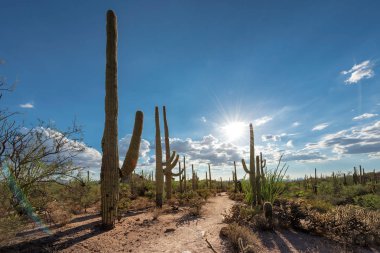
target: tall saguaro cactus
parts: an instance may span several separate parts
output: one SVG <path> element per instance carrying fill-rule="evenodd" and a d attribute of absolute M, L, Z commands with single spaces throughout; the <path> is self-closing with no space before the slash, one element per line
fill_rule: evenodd
<path fill-rule="evenodd" d="M 160 129 L 159 112 L 158 107 L 155 107 L 155 123 L 156 129 L 155 140 L 156 160 L 156 206 L 158 207 L 162 207 L 163 199 L 163 180 L 164 180 L 162 160 L 162 155 L 161 138 Z"/>
<path fill-rule="evenodd" d="M 121 170 L 119 168 L 118 137 L 118 97 L 117 90 L 118 86 L 117 81 L 117 22 L 116 15 L 110 9 L 107 13 L 107 23 L 106 27 L 107 33 L 106 58 L 106 77 L 105 86 L 106 90 L 105 101 L 105 124 L 102 141 L 102 150 L 103 152 L 101 170 L 101 204 L 102 226 L 106 229 L 110 229 L 114 227 L 115 220 L 117 216 L 117 207 L 119 196 L 119 178 L 129 174 L 135 169 L 137 163 L 143 123 L 143 112 L 137 111 L 132 139 Z"/>
<path fill-rule="evenodd" d="M 171 199 L 172 191 L 172 177 L 175 176 L 179 176 L 183 173 L 180 169 L 178 173 L 174 173 L 172 170 L 176 165 L 178 161 L 179 157 L 178 154 L 176 157 L 174 151 L 172 155 L 173 159 L 175 157 L 175 160 L 171 159 L 170 152 L 169 131 L 166 114 L 166 109 L 164 105 L 163 108 L 164 127 L 165 137 L 165 147 L 166 159 L 164 171 L 165 179 L 165 185 L 166 197 L 167 199 Z"/>
<path fill-rule="evenodd" d="M 103 153 L 101 171 L 101 202 L 102 224 L 104 228 L 113 228 L 115 219 L 117 215 L 117 206 L 119 191 L 119 176 L 118 133 L 117 125 L 118 113 L 117 77 L 117 24 L 116 17 L 113 11 L 107 11 L 107 27 L 106 64 L 106 76 L 105 115 L 105 126 L 102 141 L 102 149 Z"/>
<path fill-rule="evenodd" d="M 165 155 L 169 158 L 164 162 L 162 160 L 162 156 L 161 139 L 160 128 L 159 111 L 157 105 L 155 108 L 155 116 L 156 134 L 155 138 L 156 150 L 156 206 L 161 208 L 163 201 L 163 188 L 164 174 L 169 172 L 174 175 L 171 171 L 176 165 L 179 159 L 179 157 L 174 150 L 171 156 L 168 157 L 169 152 Z M 171 184 L 169 190 L 171 191 Z M 180 171 L 179 174 L 183 172 Z"/>
<path fill-rule="evenodd" d="M 254 140 L 254 135 L 253 128 L 252 124 L 249 125 L 250 129 L 250 158 L 249 169 L 247 168 L 246 163 L 244 159 L 242 159 L 242 163 L 244 171 L 249 174 L 249 179 L 251 187 L 251 192 L 253 200 L 254 201 L 252 201 L 255 206 L 256 202 L 256 193 L 257 195 L 256 188 L 256 184 L 255 159 Z"/>

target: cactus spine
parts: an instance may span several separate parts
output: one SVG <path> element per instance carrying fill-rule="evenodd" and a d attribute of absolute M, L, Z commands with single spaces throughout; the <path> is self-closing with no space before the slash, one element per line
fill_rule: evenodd
<path fill-rule="evenodd" d="M 249 170 L 247 167 L 244 159 L 242 159 L 242 163 L 244 171 L 249 174 L 249 179 L 251 187 L 252 200 L 252 204 L 255 205 L 256 205 L 256 198 L 257 194 L 256 189 L 256 183 L 255 160 L 254 141 L 254 135 L 253 128 L 252 124 L 249 125 L 250 129 L 250 159 Z"/>

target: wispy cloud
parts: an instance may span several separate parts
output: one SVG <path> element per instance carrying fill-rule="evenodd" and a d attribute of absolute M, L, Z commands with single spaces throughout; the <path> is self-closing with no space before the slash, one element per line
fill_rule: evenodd
<path fill-rule="evenodd" d="M 330 125 L 327 123 L 321 123 L 323 124 L 319 124 L 312 128 L 312 131 L 320 131 L 328 127 Z"/>
<path fill-rule="evenodd" d="M 18 105 L 22 108 L 30 109 L 34 108 L 34 107 L 33 103 L 27 103 L 23 104 Z"/>
<path fill-rule="evenodd" d="M 263 117 L 262 117 L 258 119 L 254 120 L 253 124 L 256 126 L 260 126 L 265 124 L 273 119 L 273 118 L 269 116 L 265 116 Z"/>
<path fill-rule="evenodd" d="M 375 153 L 380 152 L 380 121 L 378 121 L 365 126 L 353 127 L 349 129 L 340 131 L 335 133 L 326 135 L 317 143 L 307 144 L 307 149 L 332 148 L 333 153 L 342 154 L 352 154 Z"/>
<path fill-rule="evenodd" d="M 292 123 L 292 127 L 298 127 L 300 124 L 301 123 L 297 121 Z"/>
<path fill-rule="evenodd" d="M 291 148 L 293 148 L 294 147 L 293 142 L 294 141 L 290 140 L 286 143 L 286 147 Z"/>
<path fill-rule="evenodd" d="M 351 69 L 346 71 L 342 71 L 341 74 L 345 75 L 349 75 L 349 76 L 345 81 L 346 84 L 353 84 L 357 83 L 363 79 L 368 79 L 373 77 L 374 73 L 373 69 L 374 63 L 369 60 L 366 60 L 359 64 L 355 64 Z"/>
<path fill-rule="evenodd" d="M 206 117 L 202 116 L 201 119 L 202 122 L 206 123 L 207 121 Z"/>
<path fill-rule="evenodd" d="M 262 135 L 261 138 L 263 142 L 270 141 L 275 141 L 273 142 L 279 141 L 281 140 L 281 136 L 279 135 Z"/>
<path fill-rule="evenodd" d="M 378 114 L 364 113 L 364 114 L 354 117 L 353 120 L 356 121 L 361 120 L 368 119 L 378 116 Z"/>

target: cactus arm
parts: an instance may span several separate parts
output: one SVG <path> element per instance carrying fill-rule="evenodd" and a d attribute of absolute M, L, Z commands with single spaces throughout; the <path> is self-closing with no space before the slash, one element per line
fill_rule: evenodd
<path fill-rule="evenodd" d="M 250 174 L 250 171 L 248 170 L 244 159 L 242 159 L 242 162 L 243 168 L 246 173 Z"/>
<path fill-rule="evenodd" d="M 170 171 L 177 165 L 179 159 L 179 155 L 176 155 L 175 160 L 171 163 L 164 168 L 166 169 L 163 169 L 164 173 L 167 174 L 169 173 L 174 174 Z"/>
<path fill-rule="evenodd" d="M 141 141 L 141 137 L 143 126 L 143 112 L 139 111 L 137 111 L 135 116 L 135 120 L 133 133 L 128 150 L 125 157 L 121 170 L 121 176 L 122 178 L 132 173 L 132 172 L 136 167 L 139 156 L 139 150 Z"/>
<path fill-rule="evenodd" d="M 178 176 L 183 175 L 181 174 L 185 171 L 184 170 L 183 168 L 181 171 L 177 173 L 172 173 L 174 172 L 171 173 L 173 177 L 174 176 Z"/>
<path fill-rule="evenodd" d="M 162 162 L 163 167 L 164 166 L 167 166 L 171 164 L 176 157 L 176 153 L 177 152 L 173 151 L 171 156 L 170 156 L 169 160 L 168 160 L 164 162 Z"/>

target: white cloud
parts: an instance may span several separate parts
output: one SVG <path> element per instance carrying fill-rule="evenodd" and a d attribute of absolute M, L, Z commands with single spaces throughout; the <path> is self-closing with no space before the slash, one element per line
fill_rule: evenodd
<path fill-rule="evenodd" d="M 323 124 L 319 124 L 312 128 L 312 131 L 320 131 L 328 127 L 330 125 L 327 123 L 321 123 Z"/>
<path fill-rule="evenodd" d="M 297 127 L 301 124 L 300 123 L 296 121 L 297 122 L 293 122 L 292 125 L 293 127 Z"/>
<path fill-rule="evenodd" d="M 202 116 L 201 119 L 202 122 L 206 123 L 207 121 L 206 117 Z"/>
<path fill-rule="evenodd" d="M 357 83 L 363 79 L 368 79 L 373 77 L 374 75 L 373 66 L 375 65 L 370 60 L 366 60 L 359 64 L 355 64 L 350 70 L 340 72 L 344 75 L 349 75 L 348 80 L 347 78 L 344 83 L 351 84 Z"/>
<path fill-rule="evenodd" d="M 22 108 L 30 109 L 34 108 L 34 107 L 33 103 L 27 103 L 23 104 L 18 105 Z"/>
<path fill-rule="evenodd" d="M 273 141 L 276 142 L 281 140 L 281 135 L 262 135 L 261 138 L 263 142 L 269 141 Z"/>
<path fill-rule="evenodd" d="M 366 119 L 368 119 L 378 116 L 378 114 L 364 113 L 364 114 L 354 117 L 353 120 L 356 121 Z"/>
<path fill-rule="evenodd" d="M 272 117 L 268 116 L 263 116 L 265 117 L 262 117 L 258 119 L 254 120 L 253 124 L 256 126 L 260 126 L 263 125 L 272 120 Z"/>
<path fill-rule="evenodd" d="M 291 148 L 293 148 L 294 147 L 293 142 L 294 141 L 290 140 L 286 143 L 286 147 Z"/>
<path fill-rule="evenodd" d="M 380 121 L 369 124 L 369 125 L 354 127 L 331 134 L 326 135 L 317 143 L 311 143 L 306 145 L 306 149 L 312 149 L 331 148 L 333 153 L 342 154 L 356 154 L 375 153 L 380 152 Z"/>

